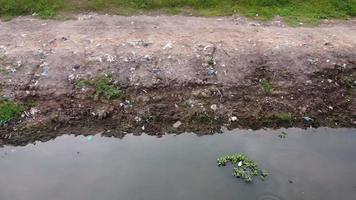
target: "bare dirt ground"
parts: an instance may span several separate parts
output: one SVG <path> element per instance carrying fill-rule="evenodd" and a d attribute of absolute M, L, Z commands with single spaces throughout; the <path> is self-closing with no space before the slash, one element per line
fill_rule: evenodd
<path fill-rule="evenodd" d="M 28 17 L 20 17 L 9 22 L 0 22 L 0 89 L 1 95 L 20 102 L 33 101 L 37 102 L 36 106 L 25 112 L 20 119 L 12 122 L 0 128 L 0 144 L 24 144 L 38 140 L 47 140 L 62 134 L 93 134 L 100 133 L 111 136 L 122 136 L 127 132 L 157 134 L 190 131 L 200 134 L 217 132 L 223 127 L 231 128 L 296 127 L 322 126 L 337 127 L 356 127 L 355 85 L 356 77 L 356 22 L 325 23 L 318 27 L 288 27 L 278 20 L 266 23 L 251 22 L 237 17 L 203 18 L 179 16 L 138 16 L 130 17 L 86 14 L 67 21 L 45 21 Z M 77 80 L 88 80 L 99 76 L 107 76 L 112 78 L 114 84 L 119 85 L 124 93 L 123 97 L 113 100 L 93 100 L 93 90 L 77 89 L 74 85 Z M 261 80 L 266 80 L 272 88 L 270 92 L 261 90 Z"/>

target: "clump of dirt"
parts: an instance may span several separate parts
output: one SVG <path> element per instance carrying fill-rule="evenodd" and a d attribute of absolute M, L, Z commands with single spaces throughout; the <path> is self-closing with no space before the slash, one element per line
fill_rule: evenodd
<path fill-rule="evenodd" d="M 236 25 L 227 18 L 218 21 L 214 19 L 179 17 L 162 17 L 160 21 L 153 17 L 120 17 L 96 16 L 86 21 L 73 20 L 62 22 L 46 21 L 45 26 L 43 21 L 27 18 L 22 18 L 0 24 L 0 53 L 3 55 L 0 60 L 0 66 L 6 65 L 4 74 L 0 70 L 0 95 L 17 102 L 26 108 L 19 119 L 7 122 L 0 127 L 0 145 L 23 145 L 37 141 L 46 141 L 63 134 L 101 134 L 107 136 L 124 137 L 126 133 L 159 135 L 171 133 L 193 132 L 200 135 L 217 133 L 224 129 L 246 128 L 257 129 L 267 127 L 271 128 L 290 127 L 356 127 L 355 83 L 356 71 L 356 37 L 350 24 L 311 28 L 265 27 L 251 27 L 247 25 Z M 342 35 L 329 35 L 330 30 L 342 33 Z"/>

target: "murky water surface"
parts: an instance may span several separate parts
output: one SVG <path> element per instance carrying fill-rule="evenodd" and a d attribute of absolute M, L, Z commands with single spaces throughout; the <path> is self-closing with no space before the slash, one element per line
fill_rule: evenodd
<path fill-rule="evenodd" d="M 200 137 L 193 134 L 171 135 L 160 138 L 145 135 L 139 136 L 128 135 L 122 139 L 95 136 L 91 138 L 85 137 L 63 136 L 49 142 L 21 147 L 12 147 L 8 146 L 0 149 L 0 200 L 144 200 L 181 200 L 185 199 L 198 200 L 237 199 L 250 200 L 336 200 L 356 200 L 356 129 L 329 129 L 323 128 L 305 130 L 297 129 L 288 129 L 286 138 L 282 139 L 277 136 L 282 130 L 273 131 L 269 130 L 257 131 L 237 130 L 221 134 L 209 135 Z M 269 171 L 270 175 L 264 183 L 256 178 L 252 184 L 247 184 L 231 175 L 232 171 L 231 167 L 219 168 L 216 164 L 216 159 L 223 154 L 237 152 L 243 152 L 258 163 L 260 167 Z"/>

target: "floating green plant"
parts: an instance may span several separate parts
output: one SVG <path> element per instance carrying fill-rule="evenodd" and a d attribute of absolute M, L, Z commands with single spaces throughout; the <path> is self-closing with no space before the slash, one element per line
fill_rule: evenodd
<path fill-rule="evenodd" d="M 233 166 L 234 164 L 233 172 L 233 176 L 243 179 L 246 183 L 252 182 L 254 177 L 256 177 L 260 176 L 261 180 L 265 180 L 265 179 L 268 175 L 268 173 L 264 171 L 259 169 L 257 165 L 254 161 L 249 159 L 246 155 L 245 155 L 241 153 L 237 154 L 227 155 L 221 157 L 217 160 L 218 166 L 226 166 L 230 162 Z"/>

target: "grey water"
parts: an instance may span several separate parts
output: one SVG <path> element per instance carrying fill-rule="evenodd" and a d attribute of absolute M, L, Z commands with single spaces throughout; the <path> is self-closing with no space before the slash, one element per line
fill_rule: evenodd
<path fill-rule="evenodd" d="M 22 147 L 6 146 L 0 149 L 0 200 L 187 200 L 238 200 L 356 200 L 356 129 L 338 129 L 320 128 L 307 130 L 297 129 L 265 130 L 254 131 L 246 130 L 226 131 L 222 134 L 199 136 L 189 133 L 178 135 L 166 135 L 160 138 L 146 135 L 137 136 L 127 135 L 123 139 L 102 137 L 98 135 L 93 137 L 77 136 L 68 135 L 59 137 L 49 142 L 32 144 Z M 228 153 L 240 153 L 244 153 L 257 162 L 260 168 L 267 170 L 270 174 L 264 182 L 256 178 L 252 183 L 248 184 L 232 176 L 232 166 L 218 167 L 216 161 L 218 157 Z M 279 138 L 278 134 L 282 131 L 288 132 L 286 138 Z"/>

